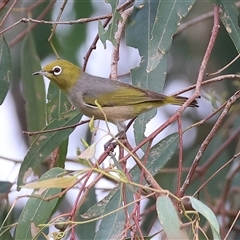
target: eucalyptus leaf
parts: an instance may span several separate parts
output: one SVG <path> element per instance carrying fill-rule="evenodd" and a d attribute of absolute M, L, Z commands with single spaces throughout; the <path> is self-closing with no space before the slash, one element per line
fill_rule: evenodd
<path fill-rule="evenodd" d="M 19 217 L 15 235 L 15 240 L 21 240 L 23 239 L 28 240 L 32 240 L 38 232 L 41 232 L 43 227 L 40 227 L 37 225 L 47 223 L 56 205 L 60 198 L 55 198 L 49 201 L 45 201 L 44 198 L 48 198 L 57 194 L 61 192 L 61 188 L 56 188 L 46 189 L 48 188 L 39 190 L 39 189 L 34 190 L 32 196 L 36 195 L 41 198 L 30 197 L 21 213 Z M 59 174 L 64 173 L 64 170 L 60 168 L 54 168 L 43 174 L 39 181 L 44 180 L 56 178 Z"/>
<path fill-rule="evenodd" d="M 3 34 L 1 34 L 0 37 L 0 79 L 0 86 L 1 84 L 0 93 L 0 105 L 2 104 L 6 96 L 10 86 L 10 84 L 12 73 L 12 64 L 10 52 L 8 45 L 5 39 Z"/>

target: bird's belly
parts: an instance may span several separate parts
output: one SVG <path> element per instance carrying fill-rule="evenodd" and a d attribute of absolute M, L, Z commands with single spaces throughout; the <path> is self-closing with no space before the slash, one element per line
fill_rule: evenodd
<path fill-rule="evenodd" d="M 133 109 L 132 106 L 115 106 L 98 108 L 89 106 L 84 106 L 83 108 L 77 109 L 85 115 L 91 118 L 93 115 L 95 119 L 105 120 L 105 119 L 110 122 L 116 123 L 131 119 L 137 116 L 137 115 L 133 113 Z"/>
<path fill-rule="evenodd" d="M 98 108 L 98 107 L 86 104 L 80 96 L 68 94 L 67 96 L 70 101 L 75 107 L 78 111 L 87 116 L 91 118 L 94 116 L 95 119 L 105 120 L 105 116 L 107 120 L 108 121 L 117 124 L 124 121 L 135 118 L 136 117 L 140 114 L 144 112 L 148 111 L 157 106 L 157 101 L 154 106 L 154 104 L 147 104 L 144 102 L 136 105 L 114 106 L 104 107 Z"/>

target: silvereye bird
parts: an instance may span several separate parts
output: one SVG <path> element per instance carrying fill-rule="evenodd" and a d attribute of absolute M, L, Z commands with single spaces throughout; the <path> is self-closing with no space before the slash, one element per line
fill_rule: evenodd
<path fill-rule="evenodd" d="M 56 60 L 46 65 L 41 71 L 33 73 L 33 75 L 41 75 L 45 76 L 56 84 L 66 95 L 69 100 L 74 106 L 79 111 L 90 118 L 94 115 L 94 119 L 99 119 L 104 120 L 104 116 L 102 112 L 103 111 L 107 117 L 107 121 L 114 123 L 118 127 L 118 131 L 122 132 L 126 130 L 125 120 L 133 119 L 139 115 L 152 109 L 158 107 L 168 104 L 177 105 L 181 105 L 189 98 L 178 96 L 168 96 L 144 89 L 128 84 L 96 76 L 94 76 L 82 71 L 82 69 L 68 61 L 64 60 Z M 198 107 L 196 99 L 188 106 L 193 107 Z M 102 109 L 101 111 L 95 103 L 95 99 Z"/>

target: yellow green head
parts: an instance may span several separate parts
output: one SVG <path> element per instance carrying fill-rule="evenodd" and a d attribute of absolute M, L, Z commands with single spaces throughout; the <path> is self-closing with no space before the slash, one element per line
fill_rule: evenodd
<path fill-rule="evenodd" d="M 33 75 L 41 75 L 45 76 L 59 86 L 59 88 L 63 90 L 64 91 L 66 91 L 74 86 L 80 77 L 81 73 L 81 69 L 77 66 L 65 60 L 56 60 L 46 65 L 43 69 L 38 72 L 33 73 Z"/>

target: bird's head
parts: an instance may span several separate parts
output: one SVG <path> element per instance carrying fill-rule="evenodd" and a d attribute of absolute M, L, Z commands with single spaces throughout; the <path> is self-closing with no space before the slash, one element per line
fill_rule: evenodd
<path fill-rule="evenodd" d="M 46 77 L 50 80 L 57 84 L 60 89 L 64 91 L 68 91 L 71 88 L 75 86 L 77 82 L 80 78 L 81 73 L 81 69 L 77 66 L 68 61 L 64 60 L 56 60 L 52 62 L 51 62 L 44 67 L 43 68 L 43 69 L 37 72 L 33 73 L 33 75 L 41 75 Z"/>

